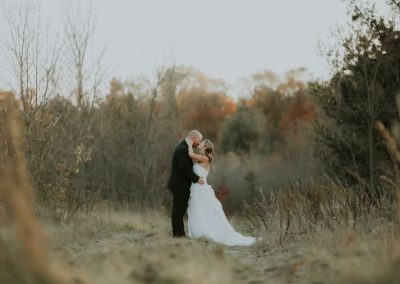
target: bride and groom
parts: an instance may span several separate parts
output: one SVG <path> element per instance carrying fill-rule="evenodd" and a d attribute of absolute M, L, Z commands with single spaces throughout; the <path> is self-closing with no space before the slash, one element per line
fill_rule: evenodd
<path fill-rule="evenodd" d="M 213 143 L 207 139 L 203 140 L 202 134 L 196 130 L 191 130 L 188 135 L 187 138 L 178 145 L 175 150 L 172 159 L 172 166 L 171 173 L 168 184 L 168 189 L 173 193 L 172 220 L 172 229 L 174 237 L 185 237 L 185 233 L 183 220 L 186 210 L 188 214 L 188 221 L 189 237 L 194 238 L 198 238 L 202 237 L 216 242 L 230 246 L 243 246 L 255 244 L 256 238 L 244 236 L 234 230 L 228 221 L 225 215 L 220 202 L 215 196 L 213 189 L 207 182 L 207 176 L 213 162 L 213 158 L 212 153 L 214 149 Z"/>

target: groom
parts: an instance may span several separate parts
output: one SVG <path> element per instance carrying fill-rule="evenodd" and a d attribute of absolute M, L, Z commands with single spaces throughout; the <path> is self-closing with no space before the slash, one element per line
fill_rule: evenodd
<path fill-rule="evenodd" d="M 183 218 L 187 208 L 190 195 L 190 189 L 191 183 L 197 183 L 204 184 L 205 182 L 204 178 L 197 176 L 193 171 L 193 163 L 188 154 L 188 146 L 184 139 L 183 141 L 178 144 L 173 154 L 172 161 L 172 168 L 167 188 L 173 193 L 173 204 L 171 217 L 172 221 L 172 231 L 174 237 L 185 237 Z M 202 139 L 202 134 L 196 130 L 189 131 L 188 137 L 193 144 L 194 149 L 198 146 Z"/>

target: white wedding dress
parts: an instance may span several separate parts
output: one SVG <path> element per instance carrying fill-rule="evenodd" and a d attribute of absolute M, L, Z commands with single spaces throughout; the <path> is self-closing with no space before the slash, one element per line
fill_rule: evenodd
<path fill-rule="evenodd" d="M 203 237 L 222 244 L 230 246 L 248 246 L 254 244 L 256 240 L 256 238 L 244 236 L 234 230 L 228 221 L 224 213 L 221 203 L 215 196 L 214 191 L 210 185 L 206 183 L 202 185 L 192 183 L 190 190 L 190 197 L 188 207 L 188 221 L 189 237 L 194 238 L 198 238 Z M 207 178 L 208 171 L 195 162 L 193 167 L 194 173 L 201 177 Z"/>

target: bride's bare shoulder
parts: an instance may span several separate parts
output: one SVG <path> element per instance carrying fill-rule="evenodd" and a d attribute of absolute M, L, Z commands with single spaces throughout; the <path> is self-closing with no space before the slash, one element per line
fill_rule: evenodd
<path fill-rule="evenodd" d="M 211 164 L 208 162 L 200 162 L 196 163 L 196 164 L 201 167 L 207 171 L 209 171 L 211 167 Z"/>

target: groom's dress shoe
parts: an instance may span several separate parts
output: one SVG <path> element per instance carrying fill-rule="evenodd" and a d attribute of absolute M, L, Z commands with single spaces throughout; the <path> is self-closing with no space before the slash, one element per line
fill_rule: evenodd
<path fill-rule="evenodd" d="M 186 235 L 173 235 L 174 238 L 186 238 Z"/>

